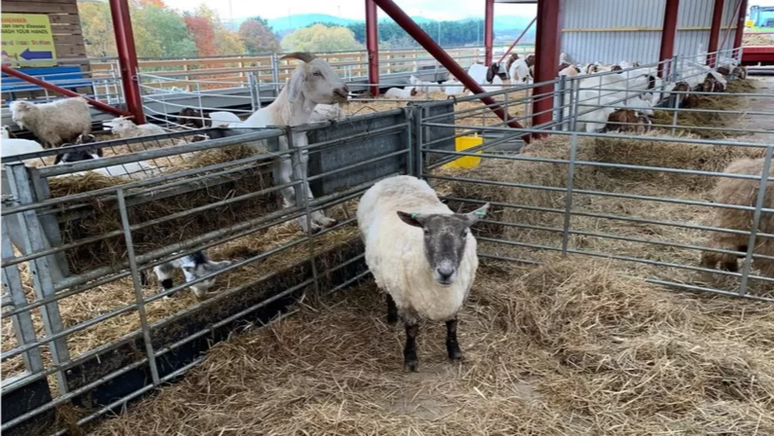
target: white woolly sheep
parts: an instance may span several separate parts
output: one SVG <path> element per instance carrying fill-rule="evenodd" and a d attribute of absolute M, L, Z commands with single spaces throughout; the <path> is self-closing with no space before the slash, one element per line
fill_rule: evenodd
<path fill-rule="evenodd" d="M 240 125 L 240 127 L 264 127 L 269 125 L 284 126 L 296 126 L 308 123 L 313 112 L 318 104 L 334 104 L 347 102 L 349 91 L 347 87 L 328 62 L 309 53 L 296 52 L 285 55 L 281 59 L 297 59 L 301 61 L 278 96 L 270 105 L 255 112 Z M 308 223 L 305 215 L 298 219 L 304 231 L 317 231 L 322 227 L 333 227 L 338 221 L 325 216 L 321 210 L 312 212 L 312 222 Z M 291 183 L 292 167 L 290 156 L 285 156 L 274 165 L 274 183 L 283 184 Z M 294 188 L 290 187 L 281 191 L 285 207 L 295 206 Z M 292 146 L 300 148 L 308 145 L 308 136 L 304 133 L 293 135 L 294 141 Z M 288 151 L 290 146 L 284 136 L 279 138 L 279 151 Z M 301 170 L 306 174 L 308 158 L 306 153 L 301 154 Z M 309 199 L 313 200 L 313 196 L 307 184 L 305 188 Z M 300 185 L 296 189 L 303 189 Z"/>
<path fill-rule="evenodd" d="M 123 139 L 139 137 L 151 135 L 163 134 L 167 133 L 163 128 L 154 124 L 147 124 L 137 125 L 132 121 L 124 117 L 119 117 L 103 123 L 106 127 L 109 127 L 112 133 Z"/>
<path fill-rule="evenodd" d="M 387 293 L 387 322 L 394 325 L 401 317 L 406 329 L 406 344 L 404 350 L 404 365 L 408 370 L 417 371 L 416 339 L 419 321 L 424 320 L 437 322 L 445 321 L 447 328 L 446 345 L 449 359 L 456 360 L 463 358 L 456 336 L 458 312 L 467 298 L 475 278 L 478 265 L 475 239 L 468 229 L 488 211 L 489 203 L 468 214 L 456 214 L 440 201 L 432 188 L 424 181 L 411 176 L 396 176 L 379 181 L 364 194 L 360 201 L 357 212 L 359 232 L 365 245 L 366 262 L 378 286 Z"/>
<path fill-rule="evenodd" d="M 86 100 L 79 97 L 58 100 L 53 102 L 36 104 L 26 101 L 14 101 L 10 105 L 13 120 L 21 128 L 26 128 L 38 138 L 44 147 L 49 148 L 56 147 L 71 140 L 81 134 L 89 134 L 91 130 L 91 114 Z"/>
<path fill-rule="evenodd" d="M 753 207 L 757 204 L 761 176 L 764 168 L 764 158 L 758 159 L 741 159 L 733 162 L 723 171 L 727 173 L 753 175 L 759 178 L 752 179 L 719 178 L 712 193 L 713 203 Z M 754 211 L 723 208 L 715 208 L 714 214 L 713 227 L 750 232 Z M 712 232 L 706 248 L 722 249 L 743 252 L 748 250 L 749 235 L 721 232 Z M 737 255 L 707 251 L 703 251 L 700 266 L 713 270 L 720 262 L 723 269 L 733 272 L 738 272 Z M 770 256 L 774 256 L 774 240 L 758 236 L 754 250 L 755 254 Z M 757 232 L 764 233 L 774 233 L 774 213 L 762 213 Z M 774 261 L 767 259 L 754 259 L 754 264 L 759 267 L 763 275 L 774 277 Z M 763 208 L 774 208 L 774 182 L 769 181 L 766 186 L 763 204 Z M 774 166 L 772 166 L 768 177 L 774 177 Z"/>

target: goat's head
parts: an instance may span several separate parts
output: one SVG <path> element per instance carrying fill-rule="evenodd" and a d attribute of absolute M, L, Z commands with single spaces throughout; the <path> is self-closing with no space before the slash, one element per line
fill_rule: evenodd
<path fill-rule="evenodd" d="M 492 63 L 488 68 L 486 74 L 486 81 L 491 84 L 494 78 L 498 73 L 501 66 L 497 63 Z"/>
<path fill-rule="evenodd" d="M 506 69 L 509 70 L 511 66 L 515 61 L 519 59 L 519 58 L 518 54 L 514 53 L 510 55 L 509 58 L 506 63 Z"/>
<path fill-rule="evenodd" d="M 97 142 L 96 138 L 94 135 L 90 134 L 80 134 L 76 139 L 75 144 L 79 145 L 93 143 Z M 99 151 L 100 151 L 101 154 L 101 148 Z"/>
<path fill-rule="evenodd" d="M 623 71 L 623 68 L 619 65 L 617 64 L 612 66 L 611 71 Z"/>
<path fill-rule="evenodd" d="M 328 62 L 323 59 L 317 58 L 312 54 L 303 52 L 296 52 L 285 55 L 280 59 L 297 59 L 302 61 L 287 83 L 289 101 L 294 101 L 303 95 L 304 99 L 317 104 L 333 104 L 347 102 L 349 90 L 343 81 L 333 69 Z"/>
<path fill-rule="evenodd" d="M 98 159 L 103 157 L 103 152 L 101 148 L 90 146 L 90 147 L 74 151 L 69 151 L 62 154 L 57 154 L 54 164 L 67 164 L 82 161 Z M 61 147 L 66 147 L 74 144 L 65 144 Z M 86 135 L 89 136 L 94 136 L 90 135 Z"/>
<path fill-rule="evenodd" d="M 529 54 L 525 59 L 526 64 L 530 67 L 532 67 L 535 65 L 536 59 L 534 54 Z"/>
<path fill-rule="evenodd" d="M 634 109 L 617 109 L 608 116 L 608 123 L 606 127 L 607 132 L 617 130 L 621 131 L 632 130 L 633 124 L 639 124 L 640 118 Z"/>
<path fill-rule="evenodd" d="M 719 84 L 716 78 L 710 73 L 708 73 L 702 85 L 702 90 L 705 92 L 715 92 Z"/>
<path fill-rule="evenodd" d="M 187 282 L 193 281 L 207 275 L 221 270 L 229 266 L 233 263 L 231 260 L 219 261 L 212 261 L 204 257 L 200 258 L 188 256 L 185 260 L 181 267 L 184 273 Z M 203 297 L 208 289 L 215 285 L 216 278 L 214 277 L 191 286 L 197 297 Z"/>
<path fill-rule="evenodd" d="M 731 74 L 735 77 L 741 79 L 746 79 L 748 74 L 747 71 L 746 66 L 737 66 L 736 68 L 735 66 Z"/>
<path fill-rule="evenodd" d="M 418 91 L 416 87 L 412 87 L 410 91 L 410 96 L 414 97 L 414 96 L 418 95 Z"/>
<path fill-rule="evenodd" d="M 489 207 L 488 203 L 475 211 L 465 214 L 428 214 L 397 212 L 400 219 L 406 224 L 423 229 L 424 233 L 424 255 L 433 272 L 433 276 L 437 283 L 444 286 L 451 285 L 457 277 L 457 272 L 465 250 L 470 227 L 485 215 Z"/>
<path fill-rule="evenodd" d="M 564 62 L 565 63 L 560 63 L 559 67 L 559 71 L 561 71 L 565 69 L 570 67 L 571 65 L 571 64 Z"/>
<path fill-rule="evenodd" d="M 719 66 L 716 71 L 726 77 L 730 76 L 731 72 L 731 71 L 728 67 L 724 66 Z"/>

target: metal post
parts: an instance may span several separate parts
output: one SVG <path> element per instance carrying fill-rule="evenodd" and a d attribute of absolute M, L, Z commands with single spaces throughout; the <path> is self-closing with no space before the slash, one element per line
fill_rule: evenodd
<path fill-rule="evenodd" d="M 466 87 L 475 94 L 484 92 L 480 85 L 467 74 L 454 59 L 450 56 L 436 43 L 392 0 L 372 0 L 385 12 L 439 62 L 456 78 Z M 491 110 L 503 121 L 507 118 L 503 109 L 490 97 L 482 97 L 481 100 L 486 105 L 491 106 Z M 519 129 L 524 127 L 517 121 L 511 120 L 506 124 L 510 127 Z M 525 135 L 522 137 L 527 144 L 530 140 L 530 135 Z"/>
<path fill-rule="evenodd" d="M 565 198 L 565 207 L 562 242 L 562 256 L 566 258 L 568 249 L 572 214 L 571 213 L 573 201 L 574 176 L 575 170 L 575 164 L 577 153 L 578 138 L 577 131 L 577 112 L 578 108 L 577 104 L 580 90 L 580 81 L 572 81 L 572 92 L 575 96 L 576 110 L 575 115 L 570 114 L 572 121 L 572 130 L 570 154 L 568 166 L 568 173 Z"/>
<path fill-rule="evenodd" d="M 674 110 L 672 114 L 672 125 L 671 134 L 674 135 L 676 134 L 676 126 L 678 125 L 679 103 L 681 100 L 679 95 L 671 94 L 674 98 L 673 105 Z M 675 55 L 671 60 L 669 70 L 672 83 L 677 83 L 679 76 L 679 57 Z"/>
<path fill-rule="evenodd" d="M 14 309 L 21 309 L 28 305 L 28 302 L 23 289 L 19 270 L 17 265 L 2 267 L 2 274 L 3 287 L 9 296 Z M 36 342 L 36 337 L 34 325 L 31 316 L 30 311 L 24 311 L 12 316 L 13 325 L 18 344 L 22 346 Z M 36 347 L 26 351 L 22 355 L 26 370 L 33 374 L 43 370 L 40 348 Z M 3 263 L 15 257 L 7 227 L 4 222 L 2 226 L 2 257 Z"/>
<path fill-rule="evenodd" d="M 279 94 L 280 90 L 279 77 L 279 61 L 277 53 L 273 53 L 271 57 L 272 69 L 272 82 L 274 83 L 275 93 L 276 98 Z"/>
<path fill-rule="evenodd" d="M 536 43 L 535 54 L 536 58 L 534 83 L 549 82 L 554 81 L 558 73 L 558 65 L 560 41 L 560 0 L 541 0 L 537 5 L 537 16 Z M 546 96 L 554 91 L 553 83 L 548 83 L 533 89 L 532 124 L 533 129 L 540 125 L 550 123 L 552 119 L 552 113 L 553 99 Z M 544 136 L 544 134 L 532 134 L 537 138 Z M 539 95 L 536 101 L 533 95 Z"/>
<path fill-rule="evenodd" d="M 371 85 L 369 89 L 371 97 L 375 98 L 379 96 L 379 64 L 378 41 L 378 30 L 377 7 L 373 0 L 365 0 L 365 8 L 366 42 L 368 58 L 368 83 Z"/>
<path fill-rule="evenodd" d="M 312 195 L 309 187 L 306 168 L 308 168 L 308 150 L 302 150 L 294 146 L 293 137 L 294 134 L 307 135 L 307 132 L 293 132 L 292 127 L 288 127 L 286 131 L 286 138 L 289 148 L 292 152 L 290 156 L 292 168 L 292 181 L 301 181 L 302 184 L 294 186 L 296 205 L 303 204 L 305 212 L 306 230 L 309 246 L 309 253 L 316 294 L 320 296 L 320 290 L 317 269 L 315 259 L 314 242 L 312 228 L 312 213 L 309 199 Z"/>
<path fill-rule="evenodd" d="M 251 102 L 251 110 L 256 111 L 260 109 L 260 104 L 258 100 L 255 83 L 256 79 L 253 71 L 248 74 L 248 86 L 250 94 Z"/>
<path fill-rule="evenodd" d="M 493 30 L 494 22 L 494 0 L 485 0 L 485 29 L 484 34 L 485 56 L 484 64 L 487 66 L 491 65 L 493 54 L 493 46 L 494 34 Z"/>
<path fill-rule="evenodd" d="M 137 75 L 139 72 L 135 43 L 128 4 L 128 0 L 109 0 L 117 48 L 119 62 L 124 93 L 128 111 L 134 116 L 135 123 L 140 124 L 145 124 L 145 119 L 142 106 L 141 92 L 137 80 Z"/>
<path fill-rule="evenodd" d="M 24 237 L 24 250 L 28 253 L 36 253 L 49 248 L 44 237 L 44 231 L 40 224 L 35 209 L 20 213 L 19 222 L 21 233 Z M 55 297 L 55 289 L 50 270 L 49 256 L 41 256 L 31 261 L 29 265 L 33 280 L 36 297 L 39 300 Z M 6 165 L 12 195 L 21 204 L 30 204 L 34 202 L 29 182 L 24 165 L 20 163 L 11 163 Z M 41 314 L 46 335 L 50 337 L 62 331 L 63 329 L 57 301 L 53 301 L 40 307 Z M 60 365 L 69 361 L 69 353 L 65 337 L 50 341 L 49 346 L 54 365 Z M 61 395 L 67 393 L 68 389 L 65 377 L 62 371 L 57 371 L 56 376 Z"/>
<path fill-rule="evenodd" d="M 138 314 L 140 319 L 143 338 L 148 359 L 152 379 L 154 386 L 158 386 L 160 381 L 154 349 L 152 343 L 149 323 L 148 323 L 142 286 L 140 280 L 140 273 L 137 264 L 134 250 L 125 198 L 125 194 L 123 188 L 118 188 L 116 192 L 118 204 L 127 251 L 128 258 L 134 290 Z"/>
<path fill-rule="evenodd" d="M 740 6 L 737 12 L 737 26 L 735 36 L 733 49 L 737 51 L 742 48 L 743 42 L 743 37 L 745 26 L 745 21 L 748 2 L 747 0 L 740 0 Z M 741 53 L 738 59 L 741 63 Z"/>
<path fill-rule="evenodd" d="M 667 78 L 668 72 L 664 70 L 665 61 L 673 57 L 674 45 L 678 20 L 679 4 L 681 0 L 666 0 L 660 50 L 659 61 L 659 76 L 663 79 Z"/>
<path fill-rule="evenodd" d="M 766 151 L 766 155 L 762 172 L 761 181 L 758 192 L 751 230 L 748 242 L 746 255 L 742 272 L 741 284 L 738 292 L 740 296 L 746 295 L 747 291 L 749 276 L 752 263 L 752 258 L 755 247 L 755 243 L 762 212 L 764 207 L 766 191 L 770 174 L 772 161 L 772 157 L 774 153 L 774 146 L 769 146 Z"/>
<path fill-rule="evenodd" d="M 566 88 L 567 76 L 561 76 L 556 89 L 554 96 L 554 107 L 557 108 L 554 112 L 554 125 L 552 130 L 564 130 L 563 120 L 564 118 L 564 103 Z"/>
<path fill-rule="evenodd" d="M 707 63 L 711 68 L 715 68 L 717 61 L 718 44 L 722 25 L 722 17 L 725 4 L 725 0 L 715 0 L 714 5 L 712 21 L 708 45 L 708 50 Z"/>

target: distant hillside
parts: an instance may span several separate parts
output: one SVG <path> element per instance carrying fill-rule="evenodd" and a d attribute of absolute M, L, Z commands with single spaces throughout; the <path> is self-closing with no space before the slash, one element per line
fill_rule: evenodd
<path fill-rule="evenodd" d="M 364 19 L 357 19 L 343 18 L 326 14 L 295 14 L 267 20 L 274 31 L 282 35 L 288 33 L 292 30 L 304 27 L 317 22 L 326 23 L 330 23 L 345 26 L 356 23 L 363 23 Z M 522 30 L 531 21 L 532 17 L 526 16 L 496 16 L 494 26 L 496 33 L 508 33 Z M 235 29 L 247 18 L 236 18 L 231 22 L 226 23 L 227 27 Z M 418 23 L 427 23 L 437 21 L 431 18 L 420 16 L 411 17 Z M 470 17 L 466 19 L 456 21 L 479 20 L 483 17 Z M 387 21 L 392 20 L 388 17 L 381 16 L 379 21 Z"/>

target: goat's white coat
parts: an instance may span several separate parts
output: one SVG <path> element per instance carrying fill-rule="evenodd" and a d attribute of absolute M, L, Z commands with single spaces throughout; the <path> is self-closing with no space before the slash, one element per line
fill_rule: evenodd
<path fill-rule="evenodd" d="M 227 126 L 231 124 L 237 124 L 241 123 L 241 119 L 238 116 L 231 112 L 223 111 L 216 111 L 209 114 L 213 127 L 218 127 Z"/>
<path fill-rule="evenodd" d="M 123 139 L 130 138 L 161 134 L 165 134 L 166 132 L 163 128 L 154 124 L 146 123 L 148 124 L 137 125 L 132 121 L 124 117 L 119 117 L 102 123 L 112 131 L 112 133 Z"/>
<path fill-rule="evenodd" d="M 384 96 L 385 98 L 400 99 L 411 99 L 412 97 L 411 92 L 416 88 L 412 87 L 408 87 L 404 89 L 395 87 L 389 89 L 385 92 Z"/>
<path fill-rule="evenodd" d="M 417 321 L 405 317 L 418 316 L 431 321 L 442 321 L 453 319 L 466 299 L 474 281 L 478 264 L 475 238 L 468 232 L 465 250 L 458 268 L 456 280 L 450 286 L 440 286 L 434 278 L 433 272 L 425 257 L 423 230 L 404 223 L 397 215 L 398 211 L 427 214 L 454 214 L 451 210 L 439 200 L 435 192 L 426 182 L 411 176 L 396 176 L 378 182 L 365 193 L 361 199 L 357 211 L 358 227 L 365 246 L 366 262 L 374 277 L 378 286 L 392 296 L 401 315 L 408 324 Z"/>
<path fill-rule="evenodd" d="M 514 61 L 509 70 L 508 74 L 510 78 L 511 83 L 528 82 L 531 78 L 530 71 L 525 59 L 520 58 Z"/>
<path fill-rule="evenodd" d="M 81 134 L 88 134 L 91 130 L 91 114 L 86 100 L 81 97 L 74 97 L 54 101 L 50 103 L 43 103 L 35 104 L 25 101 L 14 101 L 10 105 L 13 120 L 19 127 L 28 129 L 40 140 L 42 144 L 51 147 L 56 147 L 71 140 Z"/>

